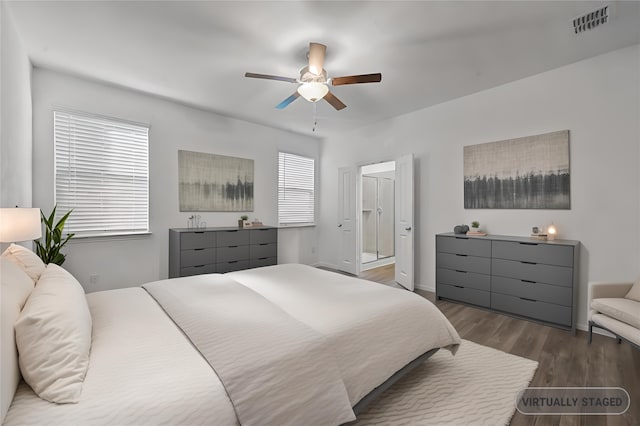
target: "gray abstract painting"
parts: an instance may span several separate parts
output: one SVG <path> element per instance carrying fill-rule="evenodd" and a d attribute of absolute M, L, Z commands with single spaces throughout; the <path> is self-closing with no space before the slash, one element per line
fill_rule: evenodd
<path fill-rule="evenodd" d="M 179 168 L 179 203 L 181 212 L 206 211 L 253 211 L 254 167 L 254 160 L 180 150 L 178 154 Z"/>
<path fill-rule="evenodd" d="M 550 133 L 464 147 L 464 209 L 570 209 L 569 130 L 564 130 Z"/>

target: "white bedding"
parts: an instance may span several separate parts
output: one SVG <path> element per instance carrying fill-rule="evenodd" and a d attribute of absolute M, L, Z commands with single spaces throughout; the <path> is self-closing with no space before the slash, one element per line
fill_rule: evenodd
<path fill-rule="evenodd" d="M 219 379 L 208 364 L 184 337 L 182 333 L 148 294 L 140 287 L 87 294 L 87 298 L 93 321 L 93 337 L 89 366 L 79 403 L 58 405 L 42 400 L 23 382 L 19 386 L 3 425 L 81 425 L 98 424 L 121 425 L 133 424 L 138 425 L 189 425 L 202 424 L 237 425 L 234 409 Z"/>
<path fill-rule="evenodd" d="M 233 272 L 225 275 L 261 294 L 293 316 L 326 336 L 337 359 L 352 405 L 416 357 L 434 348 L 446 348 L 455 353 L 461 340 L 454 328 L 439 310 L 430 302 L 418 295 L 408 291 L 299 264 L 284 264 L 257 269 Z"/>
<path fill-rule="evenodd" d="M 93 321 L 93 337 L 89 366 L 79 403 L 60 405 L 49 403 L 37 397 L 23 381 L 19 386 L 3 425 L 47 424 L 81 425 L 98 424 L 190 424 L 238 425 L 234 409 L 221 382 L 208 364 L 151 297 L 141 287 L 87 294 Z M 279 265 L 270 267 L 231 273 L 226 275 L 249 287 L 280 307 L 290 315 L 325 335 L 335 356 L 352 405 L 413 359 L 430 349 L 444 347 L 454 352 L 461 341 L 452 326 L 433 304 L 410 292 L 301 265 Z"/>

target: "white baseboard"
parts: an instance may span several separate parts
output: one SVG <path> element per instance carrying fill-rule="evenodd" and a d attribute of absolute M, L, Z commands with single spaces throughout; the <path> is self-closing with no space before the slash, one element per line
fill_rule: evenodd
<path fill-rule="evenodd" d="M 327 263 L 323 262 L 317 262 L 313 264 L 310 266 L 327 268 L 331 269 L 338 270 L 337 265 Z"/>
<path fill-rule="evenodd" d="M 435 293 L 435 287 L 430 286 L 418 283 L 416 283 L 415 286 L 416 289 L 421 289 L 419 290 L 427 291 Z"/>

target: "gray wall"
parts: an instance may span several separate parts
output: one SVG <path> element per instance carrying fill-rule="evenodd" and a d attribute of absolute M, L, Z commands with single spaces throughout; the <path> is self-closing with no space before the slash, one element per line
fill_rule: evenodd
<path fill-rule="evenodd" d="M 178 203 L 178 150 L 187 150 L 253 159 L 255 184 L 254 212 L 249 214 L 251 219 L 256 218 L 269 225 L 277 225 L 277 193 L 278 151 L 282 150 L 315 158 L 319 158 L 319 141 L 313 138 L 229 118 L 140 93 L 35 67 L 33 75 L 33 103 L 34 149 L 33 202 L 47 213 L 54 205 L 53 176 L 53 134 L 52 111 L 55 105 L 150 124 L 150 219 L 151 235 L 131 237 L 103 237 L 72 240 L 67 250 L 67 261 L 64 266 L 90 291 L 130 286 L 168 277 L 168 229 L 174 227 L 186 227 L 189 213 L 180 213 Z M 280 262 L 315 263 L 316 229 L 310 227 L 281 230 L 280 235 Z M 236 226 L 240 212 L 210 213 L 199 213 L 208 226 Z M 98 275 L 98 283 L 90 284 L 90 275 Z"/>
<path fill-rule="evenodd" d="M 547 226 L 553 221 L 558 228 L 559 238 L 582 240 L 578 324 L 586 326 L 588 280 L 633 280 L 640 274 L 640 177 L 638 163 L 640 156 L 640 46 L 636 45 L 405 115 L 394 118 L 324 141 L 322 153 L 321 186 L 320 262 L 327 265 L 336 265 L 335 247 L 339 240 L 335 229 L 337 181 L 337 168 L 345 166 L 392 159 L 413 152 L 416 159 L 415 213 L 415 247 L 416 286 L 433 290 L 435 281 L 435 233 L 452 231 L 454 225 L 478 220 L 489 233 L 526 236 L 533 226 Z M 570 129 L 571 210 L 465 210 L 463 206 L 463 146 Z"/>

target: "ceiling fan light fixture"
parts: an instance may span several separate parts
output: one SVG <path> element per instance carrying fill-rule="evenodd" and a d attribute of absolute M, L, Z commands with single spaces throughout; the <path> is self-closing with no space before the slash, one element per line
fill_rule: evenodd
<path fill-rule="evenodd" d="M 309 102 L 316 102 L 323 98 L 329 91 L 328 86 L 324 83 L 318 83 L 312 82 L 310 83 L 303 83 L 298 87 L 297 92 Z"/>

